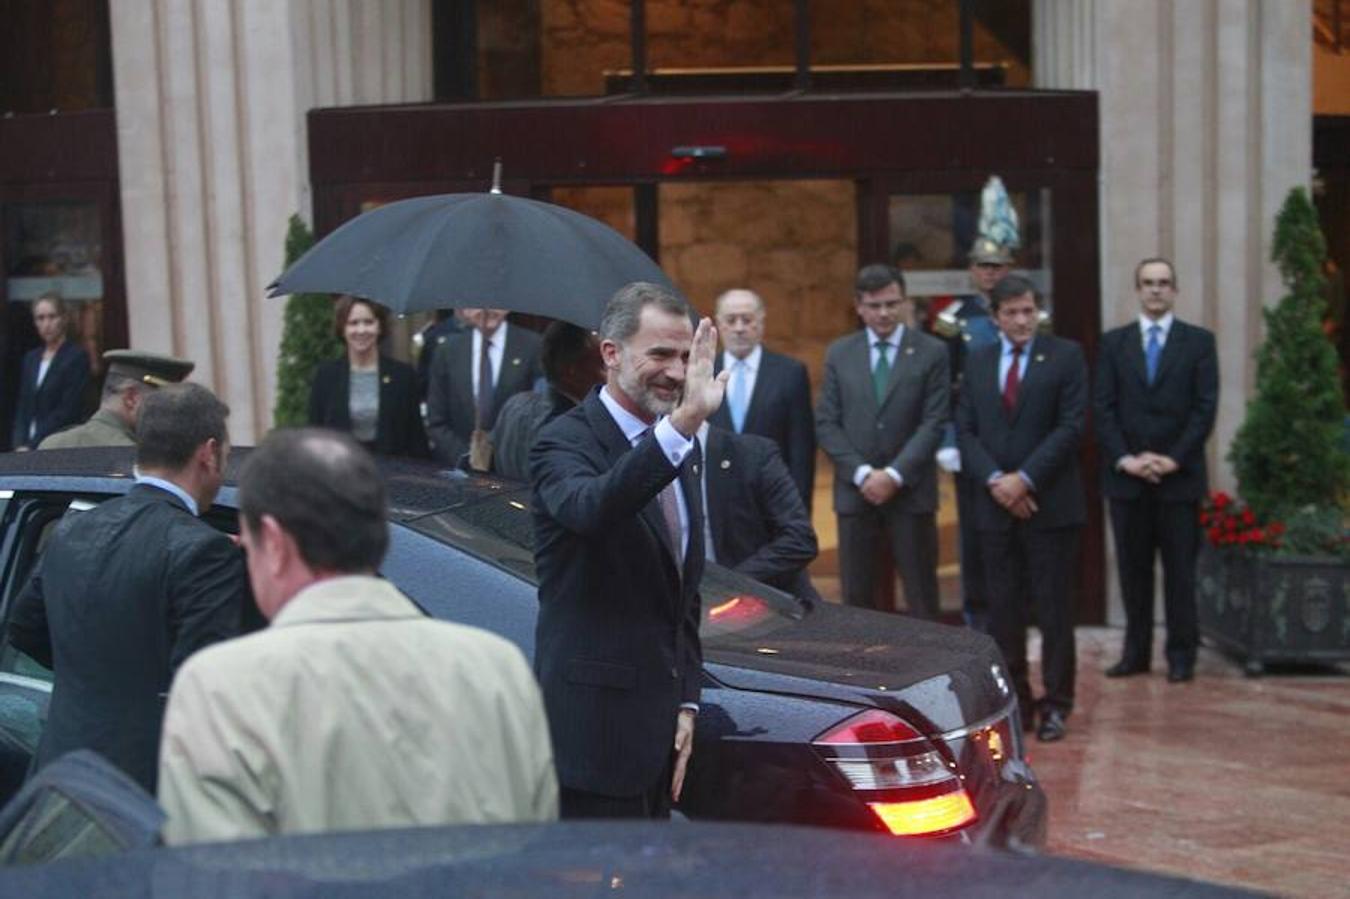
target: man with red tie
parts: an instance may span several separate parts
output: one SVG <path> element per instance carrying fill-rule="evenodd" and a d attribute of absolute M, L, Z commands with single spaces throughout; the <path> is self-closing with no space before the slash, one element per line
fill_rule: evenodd
<path fill-rule="evenodd" d="M 964 469 L 986 488 L 976 495 L 975 512 L 989 592 L 989 631 L 1002 650 L 1016 689 L 1024 727 L 1046 742 L 1061 739 L 1074 701 L 1075 649 L 1071 584 L 1077 544 L 1086 509 L 1077 456 L 1087 410 L 1087 370 L 1081 346 L 1071 340 L 1037 333 L 1039 299 L 1031 282 L 1019 276 L 1005 276 L 990 291 L 991 311 L 1000 332 L 998 344 L 974 350 L 966 359 L 957 416 L 958 443 Z M 1027 675 L 1026 621 L 1029 602 L 1033 603 L 1043 642 L 1043 697 L 1034 703 Z"/>

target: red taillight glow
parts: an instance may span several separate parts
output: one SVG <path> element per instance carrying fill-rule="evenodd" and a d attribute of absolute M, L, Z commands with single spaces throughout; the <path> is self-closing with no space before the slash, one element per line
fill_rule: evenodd
<path fill-rule="evenodd" d="M 735 595 L 723 602 L 709 609 L 708 616 L 711 621 L 720 622 L 750 622 L 764 617 L 767 612 L 767 604 L 763 599 L 749 594 Z"/>
<path fill-rule="evenodd" d="M 969 797 L 963 788 L 953 792 L 927 799 L 896 802 L 868 802 L 869 806 L 886 827 L 891 834 L 901 836 L 914 836 L 939 833 L 964 826 L 975 820 L 976 814 Z"/>
<path fill-rule="evenodd" d="M 852 744 L 868 744 L 902 742 L 919 738 L 920 734 L 904 721 L 892 714 L 876 709 L 872 709 L 860 713 L 846 720 L 820 737 L 814 742 L 831 745 Z"/>

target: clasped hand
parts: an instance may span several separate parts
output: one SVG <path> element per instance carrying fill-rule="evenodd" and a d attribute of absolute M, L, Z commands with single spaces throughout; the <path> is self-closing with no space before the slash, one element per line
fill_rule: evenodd
<path fill-rule="evenodd" d="M 1170 457 L 1161 454 L 1150 452 L 1144 452 L 1139 454 L 1125 457 L 1121 464 L 1122 471 L 1130 475 L 1145 480 L 1153 484 L 1158 484 L 1163 477 L 1177 471 L 1179 467 L 1178 463 Z"/>
<path fill-rule="evenodd" d="M 993 498 L 998 504 L 1015 517 L 1024 520 L 1028 519 L 1039 509 L 1025 480 L 1016 472 L 1002 474 L 988 485 Z"/>

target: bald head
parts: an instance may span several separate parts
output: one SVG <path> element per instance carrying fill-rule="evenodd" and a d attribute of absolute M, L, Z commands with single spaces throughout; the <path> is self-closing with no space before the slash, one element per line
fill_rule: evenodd
<path fill-rule="evenodd" d="M 719 296 L 715 305 L 715 321 L 725 349 L 738 358 L 746 358 L 763 341 L 765 306 L 759 295 L 749 289 L 732 289 Z"/>

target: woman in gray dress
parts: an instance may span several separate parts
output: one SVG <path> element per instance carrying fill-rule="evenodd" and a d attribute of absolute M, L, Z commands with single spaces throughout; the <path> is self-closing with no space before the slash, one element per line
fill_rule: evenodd
<path fill-rule="evenodd" d="M 309 402 L 309 424 L 348 432 L 373 451 L 385 455 L 427 457 L 429 453 L 419 406 L 415 369 L 380 352 L 379 344 L 386 331 L 388 312 L 383 306 L 362 298 L 341 296 L 335 306 L 334 331 L 347 349 L 343 357 L 321 364 L 316 371 Z"/>

